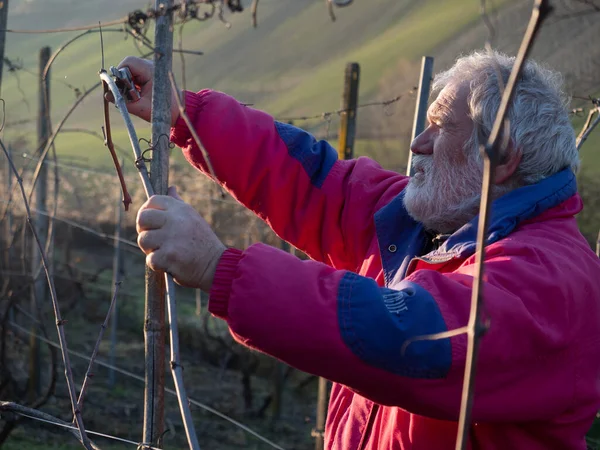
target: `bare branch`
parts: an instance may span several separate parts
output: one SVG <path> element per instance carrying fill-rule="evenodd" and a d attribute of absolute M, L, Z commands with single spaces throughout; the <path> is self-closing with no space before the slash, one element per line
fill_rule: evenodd
<path fill-rule="evenodd" d="M 208 169 L 210 174 L 214 181 L 218 180 L 217 179 L 208 153 L 203 145 L 199 136 L 187 114 L 181 98 L 180 92 L 177 86 L 173 73 L 169 71 L 169 77 L 173 91 L 174 91 L 176 100 L 179 110 L 181 116 L 185 122 L 196 144 L 202 153 Z"/>
<path fill-rule="evenodd" d="M 486 145 L 481 147 L 484 166 L 478 227 L 475 269 L 468 326 L 468 344 L 466 360 L 456 446 L 456 450 L 466 450 L 468 443 L 469 432 L 471 428 L 471 414 L 474 397 L 474 389 L 480 341 L 487 328 L 480 316 L 483 303 L 482 287 L 485 255 L 485 246 L 487 239 L 487 228 L 490 212 L 492 175 L 500 155 L 499 149 L 503 146 L 503 140 L 502 132 L 505 125 L 505 120 L 520 74 L 542 22 L 550 12 L 550 6 L 548 0 L 535 0 L 529 24 L 524 36 L 499 107 L 492 130 Z"/>
<path fill-rule="evenodd" d="M 577 138 L 576 143 L 577 148 L 579 151 L 591 133 L 594 129 L 600 122 L 600 99 L 595 109 L 590 110 L 588 116 L 584 125 L 580 133 Z M 592 121 L 595 114 L 599 114 L 593 122 Z"/>
<path fill-rule="evenodd" d="M 41 242 L 33 224 L 29 207 L 29 203 L 24 189 L 22 179 L 18 176 L 18 172 L 2 140 L 0 140 L 0 145 L 14 174 L 18 177 L 17 182 L 20 188 L 26 210 L 27 220 L 41 255 L 42 262 L 46 275 L 49 287 L 55 315 L 58 334 L 65 370 L 65 374 L 68 387 L 69 396 L 71 401 L 72 408 L 81 437 L 82 443 L 87 450 L 91 449 L 89 441 L 85 433 L 85 429 L 81 415 L 77 407 L 77 403 L 72 371 L 70 363 L 64 326 L 65 321 L 62 319 L 54 283 L 49 271 L 49 265 Z"/>
<path fill-rule="evenodd" d="M 58 56 L 70 45 L 79 39 L 88 35 L 92 33 L 101 32 L 101 33 L 108 32 L 125 32 L 135 37 L 131 31 L 120 28 L 112 28 L 114 29 L 106 28 L 102 29 L 91 29 L 84 32 L 80 34 L 75 36 L 64 43 L 52 54 L 45 67 L 42 76 L 42 80 L 45 81 L 51 67 L 55 61 Z M 100 26 L 96 26 L 97 28 Z"/>
<path fill-rule="evenodd" d="M 80 31 L 93 29 L 98 28 L 98 23 L 93 25 L 88 25 L 84 26 L 53 29 L 28 30 L 24 29 L 10 29 L 0 30 L 8 33 L 31 34 L 43 34 L 65 32 Z M 123 18 L 104 23 L 104 26 L 118 25 L 127 23 L 127 18 Z"/>
<path fill-rule="evenodd" d="M 252 24 L 255 29 L 257 26 L 257 11 L 259 0 L 253 0 L 251 7 Z"/>
<path fill-rule="evenodd" d="M 83 402 L 90 381 L 94 374 L 92 373 L 93 365 L 97 356 L 102 339 L 109 322 L 117 297 L 121 281 L 118 281 L 115 285 L 114 295 L 113 296 L 106 316 L 101 328 L 92 353 L 79 396 L 77 403 L 78 408 L 81 412 L 83 409 Z"/>
<path fill-rule="evenodd" d="M 190 448 L 195 450 L 200 448 L 197 439 L 188 399 L 183 381 L 182 367 L 180 363 L 178 334 L 177 313 L 175 298 L 175 284 L 171 275 L 165 272 L 167 301 L 171 348 L 171 368 L 183 422 Z M 148 198 L 154 194 L 154 190 L 150 181 L 146 166 L 143 160 L 136 132 L 126 107 L 125 101 L 115 83 L 107 73 L 100 72 L 101 80 L 106 83 L 110 89 L 120 112 L 126 124 L 132 146 L 136 159 L 136 166 L 142 179 L 145 191 Z M 172 78 L 172 72 L 168 73 Z"/>
<path fill-rule="evenodd" d="M 63 126 L 74 111 L 82 102 L 87 96 L 101 85 L 101 82 L 99 82 L 87 90 L 82 96 L 78 98 L 67 112 L 58 125 L 56 129 L 46 143 L 45 147 L 41 153 L 35 170 L 32 179 L 31 191 L 28 197 L 28 201 L 30 201 L 43 163 L 50 149 L 54 143 Z"/>
<path fill-rule="evenodd" d="M 27 417 L 41 419 L 53 424 L 59 425 L 69 430 L 69 432 L 75 436 L 85 447 L 95 450 L 100 450 L 97 446 L 86 437 L 82 438 L 80 431 L 72 425 L 53 416 L 35 409 L 29 408 L 12 402 L 0 401 L 0 411 L 15 413 Z"/>
<path fill-rule="evenodd" d="M 125 211 L 128 211 L 129 205 L 133 202 L 127 188 L 125 180 L 115 149 L 112 138 L 111 127 L 110 123 L 109 102 L 105 95 L 109 92 L 107 84 L 103 82 L 104 97 L 103 101 L 104 111 L 104 128 L 105 138 L 104 142 L 110 153 L 120 182 L 123 195 L 123 202 Z"/>
<path fill-rule="evenodd" d="M 148 198 L 153 195 L 154 191 L 149 179 L 147 168 L 144 162 L 143 155 L 139 143 L 138 136 L 130 116 L 127 110 L 125 101 L 121 95 L 117 86 L 110 76 L 105 72 L 100 72 L 99 75 L 103 83 L 106 83 L 113 94 L 116 104 L 126 126 L 135 158 L 135 164 L 138 169 L 138 172 L 142 181 L 145 192 Z"/>
<path fill-rule="evenodd" d="M 169 323 L 171 359 L 170 364 L 178 400 L 186 434 L 191 450 L 200 449 L 193 423 L 193 419 L 189 405 L 189 400 L 185 389 L 185 385 L 183 379 L 183 368 L 180 361 L 179 340 L 177 318 L 177 312 L 175 300 L 175 284 L 172 277 L 166 273 L 167 300 L 167 304 Z"/>
<path fill-rule="evenodd" d="M 250 428 L 221 412 L 205 404 L 191 398 L 189 398 L 189 403 L 202 409 L 225 420 L 255 437 L 265 443 L 278 450 L 284 450 L 282 447 L 271 441 Z M 96 364 L 105 368 L 113 370 L 125 376 L 143 383 L 145 382 L 144 377 L 116 366 L 97 359 Z M 29 330 L 9 321 L 11 327 L 27 335 L 31 336 L 57 348 L 60 348 L 59 344 L 33 333 Z M 89 361 L 90 357 L 77 351 L 69 350 L 69 353 L 84 360 Z M 165 392 L 175 396 L 177 395 L 176 391 L 165 387 Z"/>
<path fill-rule="evenodd" d="M 327 4 L 328 8 L 329 15 L 333 23 L 334 22 L 336 21 L 336 17 L 334 12 L 333 1 L 334 0 L 325 0 Z"/>

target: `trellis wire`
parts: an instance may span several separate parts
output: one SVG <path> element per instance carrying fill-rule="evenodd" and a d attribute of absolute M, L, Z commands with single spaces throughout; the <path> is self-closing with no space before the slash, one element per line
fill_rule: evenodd
<path fill-rule="evenodd" d="M 17 176 L 17 184 L 19 185 L 27 213 L 27 221 L 39 250 L 43 267 L 45 272 L 50 290 L 50 295 L 53 305 L 56 322 L 56 327 L 61 345 L 61 349 L 69 395 L 71 401 L 72 411 L 81 436 L 81 441 L 84 447 L 89 450 L 91 446 L 86 435 L 82 417 L 77 407 L 77 402 L 72 371 L 70 363 L 64 327 L 64 321 L 61 316 L 58 300 L 54 283 L 49 271 L 49 265 L 45 253 L 44 248 L 40 241 L 39 237 L 31 220 L 31 214 L 29 209 L 29 205 L 22 181 L 14 164 L 2 140 L 0 140 L 0 145 L 15 176 Z"/>
<path fill-rule="evenodd" d="M 49 424 L 70 430 L 74 430 L 78 431 L 78 428 L 57 419 L 47 414 L 9 402 L 0 402 L 0 411 L 5 410 L 33 420 Z M 88 430 L 87 433 L 93 435 L 112 440 L 129 444 L 135 445 L 139 448 L 140 446 L 152 450 L 163 450 L 160 448 L 122 438 L 108 434 Z M 99 450 L 96 445 L 92 445 L 93 450 Z M 23 412 L 27 410 L 32 410 L 29 414 L 27 412 Z M 39 417 L 43 415 L 48 418 Z M 51 417 L 55 420 L 50 420 L 49 417 Z M 33 415 L 34 411 L 37 415 Z"/>
<path fill-rule="evenodd" d="M 252 435 L 263 442 L 278 450 L 285 450 L 284 448 L 266 438 L 250 428 L 221 412 L 211 407 L 192 398 L 188 398 L 190 404 L 198 407 L 227 421 Z M 143 383 L 145 382 L 144 377 L 111 364 L 105 362 L 101 360 L 96 360 L 96 364 L 119 373 L 125 376 Z M 60 344 L 38 335 L 23 327 L 13 322 L 7 321 L 11 326 L 28 335 L 31 336 L 56 348 L 60 348 Z M 90 357 L 79 352 L 69 349 L 68 352 L 72 355 L 85 360 L 89 362 Z M 176 397 L 177 391 L 167 388 L 164 391 Z"/>

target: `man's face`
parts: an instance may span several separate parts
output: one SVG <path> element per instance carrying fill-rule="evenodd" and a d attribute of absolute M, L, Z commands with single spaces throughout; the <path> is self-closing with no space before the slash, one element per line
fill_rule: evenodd
<path fill-rule="evenodd" d="M 469 91 L 468 82 L 450 84 L 443 89 L 428 110 L 428 127 L 411 143 L 411 150 L 414 154 L 412 161 L 414 173 L 405 191 L 404 204 L 409 214 L 416 220 L 423 223 L 427 229 L 442 233 L 451 233 L 470 220 L 476 213 L 480 196 L 482 173 L 482 168 L 473 149 L 465 147 L 473 131 L 473 123 L 468 114 L 467 98 Z"/>

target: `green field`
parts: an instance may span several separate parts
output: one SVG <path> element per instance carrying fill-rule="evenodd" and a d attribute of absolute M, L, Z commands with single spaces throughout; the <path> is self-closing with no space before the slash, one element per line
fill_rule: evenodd
<path fill-rule="evenodd" d="M 382 90 L 382 80 L 390 80 L 402 60 L 416 68 L 423 55 L 433 53 L 438 46 L 460 35 L 480 20 L 479 4 L 462 0 L 430 0 L 426 2 L 386 0 L 357 1 L 352 7 L 336 11 L 339 19 L 332 24 L 322 3 L 263 0 L 259 13 L 259 28 L 252 29 L 248 13 L 226 15 L 232 26 L 229 30 L 217 18 L 204 22 L 189 22 L 183 29 L 183 48 L 205 51 L 203 56 L 186 56 L 186 86 L 193 90 L 209 87 L 227 92 L 276 116 L 289 116 L 311 114 L 338 109 L 344 68 L 348 60 L 361 63 L 360 101 L 364 102 L 378 97 Z M 54 50 L 80 32 L 44 35 L 10 34 L 6 54 L 11 60 L 20 62 L 26 70 L 5 74 L 2 89 L 6 105 L 8 123 L 35 118 L 37 111 L 37 60 L 40 47 L 47 44 Z M 99 81 L 97 74 L 102 65 L 99 33 L 90 33 L 71 44 L 57 59 L 51 71 L 51 105 L 53 125 L 58 123 L 76 98 L 70 84 L 84 91 Z M 83 133 L 69 133 L 57 138 L 57 149 L 60 157 L 93 166 L 108 167 L 111 161 L 101 141 Z M 85 128 L 100 133 L 102 124 L 102 93 L 97 89 L 78 108 L 65 125 L 66 128 Z M 105 27 L 104 38 L 105 66 L 116 65 L 127 55 L 138 54 L 131 37 L 124 39 L 124 33 L 108 31 L 114 27 Z M 113 1 L 112 16 L 100 11 L 94 2 L 77 2 L 78 23 L 92 23 L 100 16 L 113 20 L 140 3 L 129 0 L 116 7 Z M 52 26 L 64 25 L 56 11 L 40 5 L 26 9 L 23 2 L 17 2 L 14 26 L 31 27 L 36 15 L 49 19 Z M 4 140 L 25 139 L 32 152 L 35 145 L 35 121 L 25 125 L 7 126 Z M 405 159 L 407 142 L 386 143 L 386 165 L 400 166 Z M 112 109 L 113 134 L 116 144 L 129 149 L 128 140 L 118 112 Z M 586 166 L 595 168 L 598 163 L 595 153 L 599 141 L 597 133 L 589 139 L 582 153 Z M 364 154 L 362 150 L 377 146 L 358 135 L 357 154 Z M 149 138 L 151 128 L 146 124 L 136 120 L 139 137 Z M 176 54 L 173 61 L 174 70 L 181 81 L 181 60 Z M 73 0 L 61 0 L 65 7 L 74 8 Z M 499 9 L 512 0 L 502 0 L 494 5 Z M 178 47 L 180 27 L 176 27 L 175 46 Z M 399 161 L 393 161 L 393 148 L 399 151 Z M 575 118 L 574 125 L 579 128 L 583 119 Z M 410 73 L 416 85 L 418 73 Z M 365 153 L 377 157 L 378 152 Z"/>
<path fill-rule="evenodd" d="M 188 23 L 184 29 L 183 43 L 185 48 L 205 51 L 205 56 L 186 56 L 186 77 L 189 88 L 195 90 L 208 87 L 228 92 L 275 115 L 294 115 L 311 113 L 338 108 L 344 67 L 347 61 L 358 61 L 361 65 L 361 100 L 365 101 L 377 95 L 381 79 L 402 60 L 419 61 L 421 56 L 478 19 L 478 6 L 474 3 L 461 6 L 461 0 L 423 2 L 383 0 L 356 3 L 353 7 L 338 11 L 338 20 L 332 24 L 321 2 L 276 2 L 267 0 L 261 5 L 258 29 L 250 27 L 248 14 L 228 15 L 233 27 L 227 29 L 217 20 Z M 39 47 L 49 45 L 54 49 L 79 33 L 65 33 L 58 35 L 9 35 L 7 57 L 20 60 L 28 72 L 9 73 L 4 78 L 2 93 L 7 105 L 7 122 L 34 118 L 37 111 L 37 91 L 35 77 Z M 51 73 L 51 106 L 53 125 L 58 123 L 75 99 L 73 91 L 65 82 L 84 91 L 99 81 L 97 73 L 101 66 L 100 42 L 98 33 L 90 33 L 72 44 L 57 58 Z M 110 162 L 101 141 L 87 135 L 70 133 L 56 140 L 59 156 L 87 160 L 90 165 L 108 166 Z M 65 125 L 69 128 L 80 127 L 100 132 L 102 124 L 102 107 L 101 94 L 98 88 L 78 108 Z M 115 65 L 126 55 L 137 53 L 130 37 L 125 41 L 123 33 L 105 31 L 104 35 L 105 65 Z M 21 137 L 34 145 L 35 126 L 34 122 L 24 126 L 8 126 L 5 132 L 7 141 Z M 128 142 L 117 111 L 113 109 L 113 118 L 115 142 L 127 148 Z M 139 137 L 149 137 L 149 126 L 138 121 Z M 180 60 L 177 54 L 174 58 L 174 71 L 181 76 Z"/>

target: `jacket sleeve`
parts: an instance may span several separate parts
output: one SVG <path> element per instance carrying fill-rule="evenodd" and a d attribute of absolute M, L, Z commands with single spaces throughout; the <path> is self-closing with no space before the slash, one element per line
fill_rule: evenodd
<path fill-rule="evenodd" d="M 473 264 L 466 264 L 458 271 L 446 274 L 430 270 L 416 270 L 395 289 L 382 288 L 372 280 L 347 271 L 334 269 L 315 261 L 301 261 L 286 253 L 263 244 L 256 244 L 243 252 L 233 249 L 227 250 L 219 264 L 212 290 L 209 308 L 212 313 L 227 320 L 232 334 L 240 343 L 273 356 L 300 370 L 343 384 L 363 396 L 381 404 L 398 406 L 413 413 L 445 420 L 458 420 L 468 338 L 464 335 L 437 340 L 414 341 L 405 348 L 408 339 L 455 329 L 468 324 Z M 577 364 L 568 348 L 572 333 L 568 322 L 570 314 L 562 308 L 539 306 L 540 299 L 525 303 L 515 292 L 535 298 L 536 283 L 547 283 L 540 270 L 519 259 L 513 260 L 507 268 L 507 255 L 491 253 L 486 263 L 485 315 L 494 321 L 481 343 L 477 372 L 473 420 L 478 421 L 525 421 L 549 418 L 573 405 Z M 557 301 L 562 303 L 566 293 L 556 291 Z M 512 273 L 528 274 L 515 281 Z"/>
<path fill-rule="evenodd" d="M 375 162 L 367 158 L 345 161 L 337 161 L 337 153 L 326 141 L 317 141 L 309 133 L 289 125 L 277 122 L 268 114 L 245 106 L 225 94 L 204 89 L 198 93 L 185 92 L 186 110 L 211 160 L 217 180 L 239 201 L 258 215 L 281 237 L 306 253 L 312 258 L 337 267 L 357 271 L 373 235 L 373 216 L 377 209 L 388 202 L 401 191 L 408 181 L 407 177 L 383 169 Z M 180 118 L 171 132 L 171 140 L 182 149 L 187 160 L 198 169 L 206 173 L 206 164 L 183 119 Z"/>

